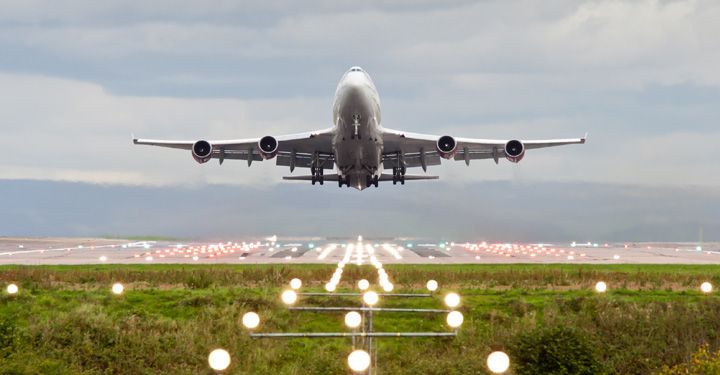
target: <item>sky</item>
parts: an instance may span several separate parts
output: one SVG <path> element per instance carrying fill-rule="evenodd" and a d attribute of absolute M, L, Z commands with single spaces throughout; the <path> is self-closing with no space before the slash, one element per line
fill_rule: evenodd
<path fill-rule="evenodd" d="M 417 233 L 510 239 L 600 237 L 610 240 L 694 240 L 702 224 L 707 237 L 720 238 L 720 212 L 707 209 L 717 202 L 720 181 L 720 39 L 720 3 L 713 1 L 359 1 L 174 1 L 0 0 L 0 145 L 6 156 L 0 159 L 0 189 L 14 197 L 12 204 L 54 221 L 18 216 L 15 221 L 0 220 L 0 235 L 182 234 L 227 236 L 242 232 L 329 234 Z M 196 164 L 188 153 L 131 145 L 131 138 L 206 139 L 262 137 L 326 128 L 331 125 L 330 105 L 338 79 L 352 65 L 361 65 L 374 79 L 382 100 L 383 125 L 394 129 L 477 138 L 568 138 L 591 134 L 587 145 L 529 151 L 522 163 L 476 161 L 470 164 L 447 162 L 428 171 L 442 178 L 416 187 L 385 186 L 375 191 L 341 192 L 334 186 L 314 187 L 280 181 L 289 171 L 266 161 L 249 167 L 243 162 Z M 127 217 L 110 209 L 117 220 L 93 220 L 98 204 L 115 207 L 112 190 L 133 198 L 126 203 L 139 214 L 130 226 L 120 220 Z M 106 194 L 106 202 L 86 202 L 76 193 L 68 206 L 47 204 L 58 188 Z M 193 209 L 181 207 L 189 199 L 205 212 L 226 212 L 204 223 L 194 221 Z M 159 203 L 148 190 L 178 197 L 177 204 Z M 16 194 L 18 187 L 32 182 L 33 194 Z M 163 214 L 178 216 L 173 225 L 157 222 Z M 499 218 L 490 226 L 468 224 L 489 217 Z M 291 215 L 295 220 L 273 225 L 279 215 Z M 580 188 L 584 198 L 570 199 L 569 191 Z M 555 216 L 556 223 L 549 227 L 542 215 Z M 621 222 L 607 212 L 615 206 Z M 224 218 L 236 225 L 221 225 Z"/>

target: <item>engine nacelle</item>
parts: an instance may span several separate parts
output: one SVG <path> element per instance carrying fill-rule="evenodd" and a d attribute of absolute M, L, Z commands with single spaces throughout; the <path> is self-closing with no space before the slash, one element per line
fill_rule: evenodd
<path fill-rule="evenodd" d="M 506 157 L 510 162 L 517 163 L 523 159 L 525 152 L 525 148 L 522 142 L 518 140 L 511 140 L 506 143 L 504 148 Z"/>
<path fill-rule="evenodd" d="M 449 159 L 453 158 L 457 152 L 457 144 L 456 140 L 452 137 L 446 135 L 439 138 L 436 144 L 436 149 L 438 153 L 442 158 Z"/>
<path fill-rule="evenodd" d="M 258 142 L 258 148 L 260 152 L 261 157 L 265 160 L 274 158 L 277 155 L 279 143 L 278 143 L 277 139 L 271 136 L 266 136 L 261 138 Z"/>
<path fill-rule="evenodd" d="M 192 146 L 191 152 L 193 157 L 197 162 L 202 164 L 208 162 L 212 157 L 213 146 L 207 141 L 203 140 L 198 140 L 200 141 L 195 142 Z"/>

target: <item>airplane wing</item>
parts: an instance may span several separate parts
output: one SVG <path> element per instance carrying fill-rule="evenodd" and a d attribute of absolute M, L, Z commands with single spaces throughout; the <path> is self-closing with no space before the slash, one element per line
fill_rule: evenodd
<path fill-rule="evenodd" d="M 197 161 L 203 163 L 213 159 L 219 159 L 220 164 L 227 159 L 233 159 L 246 160 L 250 166 L 253 161 L 261 161 L 277 155 L 277 165 L 288 166 L 292 170 L 296 167 L 303 167 L 310 168 L 314 160 L 324 169 L 334 169 L 334 156 L 332 148 L 332 128 L 311 132 L 271 137 L 223 140 L 195 141 L 143 139 L 133 139 L 133 143 L 139 145 L 147 145 L 188 150 Z"/>
<path fill-rule="evenodd" d="M 441 157 L 447 159 L 462 160 L 469 165 L 470 160 L 485 159 L 492 159 L 498 164 L 500 158 L 506 158 L 513 162 L 519 162 L 523 157 L 526 150 L 572 144 L 585 144 L 588 134 L 581 138 L 537 140 L 505 140 L 458 138 L 407 132 L 384 128 L 383 133 L 384 151 L 383 168 L 388 169 L 395 167 L 402 166 L 407 168 L 419 166 L 426 170 L 428 166 L 440 164 Z"/>

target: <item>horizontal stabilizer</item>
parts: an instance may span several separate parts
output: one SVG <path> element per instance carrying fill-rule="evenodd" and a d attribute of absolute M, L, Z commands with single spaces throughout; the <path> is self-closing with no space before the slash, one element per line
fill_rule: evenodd
<path fill-rule="evenodd" d="M 405 181 L 414 180 L 431 180 L 438 179 L 438 176 L 418 175 L 405 175 Z M 303 175 L 299 176 L 284 176 L 283 178 L 284 180 L 307 181 L 311 181 L 313 177 L 310 175 Z M 322 177 L 326 181 L 338 181 L 338 174 L 327 174 Z M 393 176 L 390 174 L 382 174 L 379 179 L 379 181 L 393 181 Z"/>

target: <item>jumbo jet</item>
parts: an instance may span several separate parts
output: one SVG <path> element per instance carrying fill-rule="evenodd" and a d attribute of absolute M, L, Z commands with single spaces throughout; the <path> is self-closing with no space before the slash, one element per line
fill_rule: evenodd
<path fill-rule="evenodd" d="M 463 138 L 446 135 L 439 136 L 388 129 L 382 126 L 379 94 L 369 75 L 361 67 L 352 67 L 342 77 L 336 89 L 332 111 L 333 126 L 327 129 L 304 133 L 278 136 L 268 135 L 258 138 L 219 140 L 198 140 L 192 141 L 133 139 L 134 144 L 156 146 L 188 150 L 198 163 L 204 163 L 216 158 L 221 165 L 225 159 L 246 160 L 249 166 L 255 161 L 276 159 L 276 165 L 288 167 L 291 173 L 297 168 L 310 168 L 310 175 L 282 177 L 286 180 L 302 180 L 323 185 L 325 181 L 336 181 L 339 187 L 347 186 L 362 190 L 371 186 L 378 187 L 379 182 L 391 181 L 395 184 L 404 184 L 408 180 L 437 180 L 438 176 L 406 174 L 407 168 L 420 167 L 426 172 L 428 166 L 441 165 L 441 159 L 464 161 L 468 166 L 471 160 L 482 159 L 492 159 L 497 164 L 502 157 L 516 164 L 524 157 L 526 150 L 571 144 L 584 144 L 588 134 L 581 138 L 540 140 L 504 140 Z M 334 170 L 336 174 L 325 174 L 326 170 Z M 382 173 L 392 169 L 392 173 Z"/>

